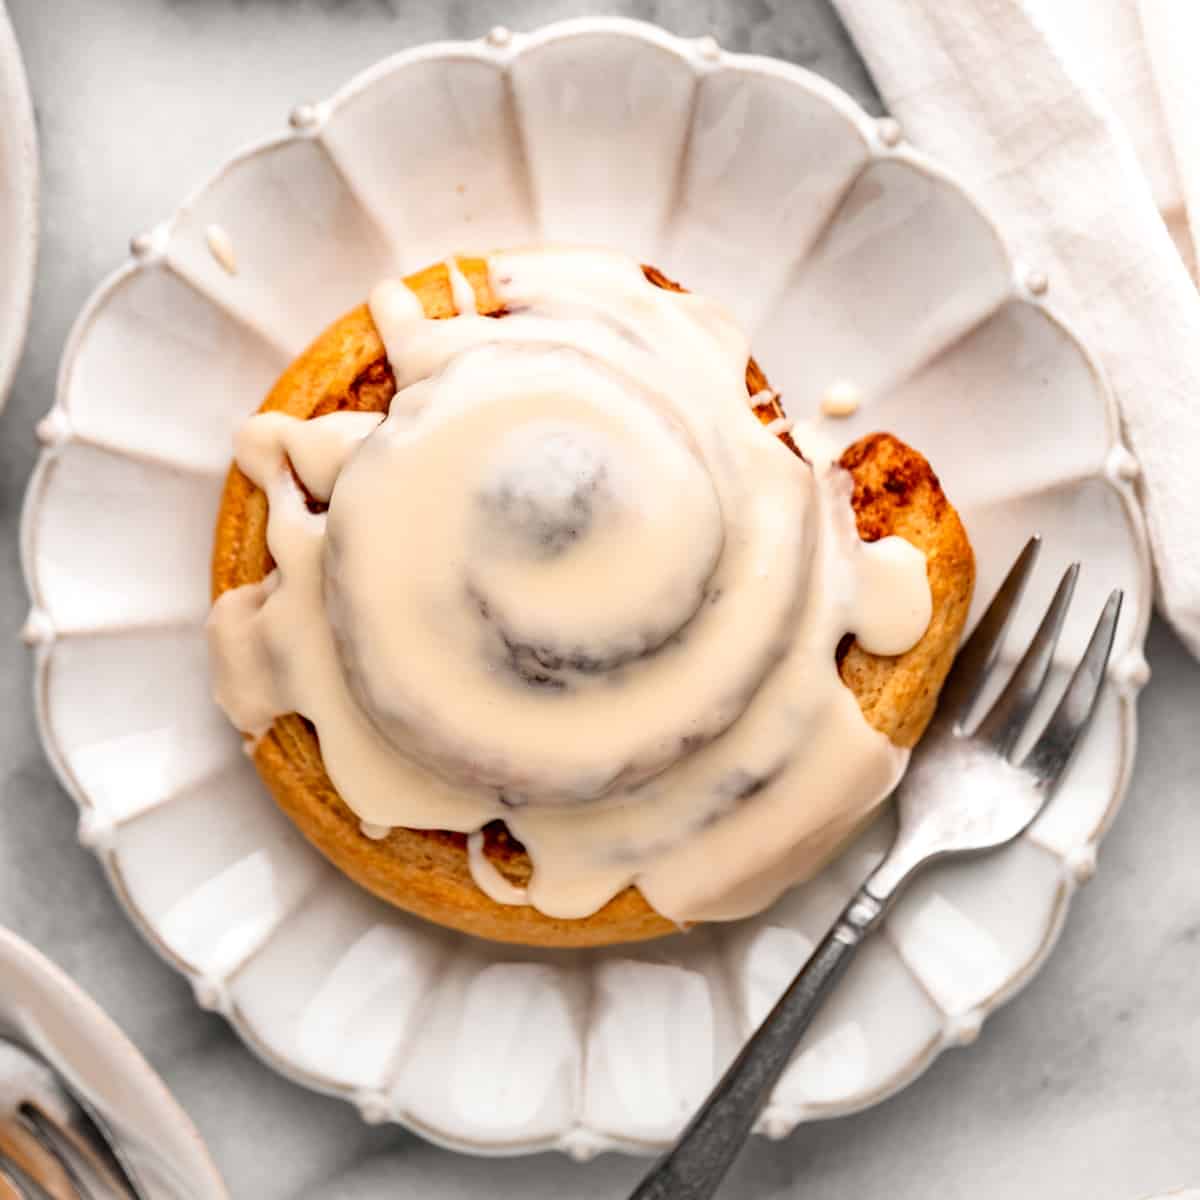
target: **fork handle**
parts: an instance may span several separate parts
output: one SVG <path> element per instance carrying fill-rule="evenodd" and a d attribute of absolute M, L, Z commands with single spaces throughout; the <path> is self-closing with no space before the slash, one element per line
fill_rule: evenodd
<path fill-rule="evenodd" d="M 687 1126 L 675 1146 L 662 1157 L 632 1193 L 628 1200 L 710 1200 L 740 1151 L 772 1091 L 826 998 L 844 973 L 866 935 L 873 930 L 884 913 L 884 904 L 864 888 L 859 890 Z"/>

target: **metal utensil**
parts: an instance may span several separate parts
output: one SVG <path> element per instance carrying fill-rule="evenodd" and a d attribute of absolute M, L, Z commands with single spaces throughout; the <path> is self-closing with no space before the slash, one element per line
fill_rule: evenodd
<path fill-rule="evenodd" d="M 118 1141 L 84 1102 L 73 1094 L 56 1072 L 33 1051 L 0 1035 L 0 1199 L 27 1200 L 147 1200 L 129 1165 L 123 1161 Z"/>
<path fill-rule="evenodd" d="M 1032 823 L 1052 795 L 1079 737 L 1089 724 L 1104 677 L 1122 602 L 1120 590 L 1111 592 L 1085 650 L 1053 712 L 1029 752 L 1017 760 L 1014 753 L 1046 688 L 1055 646 L 1072 597 L 1079 564 L 1067 568 L 1031 642 L 994 703 L 969 734 L 964 727 L 976 702 L 994 676 L 998 653 L 1040 549 L 1040 538 L 1028 541 L 958 658 L 943 690 L 938 711 L 895 795 L 899 830 L 889 853 L 858 891 L 668 1153 L 654 1167 L 628 1200 L 706 1200 L 714 1195 L 811 1022 L 865 939 L 877 926 L 906 883 L 923 867 L 941 858 L 983 852 L 1010 843 Z"/>

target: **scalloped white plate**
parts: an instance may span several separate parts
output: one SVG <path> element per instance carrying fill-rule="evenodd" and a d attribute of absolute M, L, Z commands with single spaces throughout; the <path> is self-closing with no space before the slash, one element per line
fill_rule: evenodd
<path fill-rule="evenodd" d="M 0 1 L 0 264 L 4 264 L 0 274 L 0 410 L 4 406 L 21 352 L 29 319 L 35 266 L 38 228 L 37 213 L 38 174 L 36 137 L 32 106 L 20 51 L 8 18 L 6 6 Z"/>
<path fill-rule="evenodd" d="M 141 1182 L 160 1200 L 228 1200 L 228 1196 L 199 1134 L 156 1074 L 106 1014 L 61 971 L 26 943 L 0 928 L 0 1034 L 8 1034 L 39 1053 L 102 1118 L 115 1134 Z"/>
<path fill-rule="evenodd" d="M 1092 358 L 1046 308 L 1047 280 L 1013 262 L 1000 235 L 961 186 L 825 81 L 787 63 L 723 53 L 711 39 L 681 40 L 645 24 L 588 18 L 525 34 L 419 48 L 380 63 L 325 103 L 296 110 L 291 134 L 238 155 L 160 227 L 134 241 L 134 260 L 102 286 L 79 318 L 63 357 L 57 402 L 40 429 L 46 448 L 28 492 L 22 553 L 33 604 L 26 637 L 37 646 L 36 705 L 48 754 L 81 809 L 81 830 L 140 929 L 265 1060 L 302 1083 L 354 1100 L 368 1120 L 396 1120 L 454 1147 L 485 1153 L 651 1151 L 667 1143 L 884 846 L 882 824 L 821 876 L 758 919 L 652 944 L 596 953 L 544 953 L 475 943 L 389 911 L 329 869 L 278 814 L 209 696 L 202 634 L 211 528 L 234 426 L 254 408 L 285 361 L 381 277 L 457 252 L 542 239 L 609 242 L 728 302 L 753 331 L 754 350 L 795 415 L 808 414 L 833 380 L 851 379 L 865 403 L 841 429 L 847 442 L 871 427 L 889 427 L 927 452 L 963 514 L 979 556 L 979 595 L 987 597 L 1028 533 L 1040 529 L 1048 544 L 1028 609 L 1046 598 L 1066 559 L 1086 562 L 1062 655 L 1075 656 L 1109 588 L 1124 586 L 1128 601 L 1099 715 L 1055 805 L 1018 844 L 993 858 L 932 873 L 909 894 L 862 957 L 780 1085 L 761 1129 L 780 1137 L 801 1121 L 861 1109 L 913 1080 L 944 1046 L 973 1039 L 986 1015 L 1030 978 L 1051 948 L 1075 885 L 1086 878 L 1129 776 L 1151 588 L 1146 546 L 1112 402 Z"/>

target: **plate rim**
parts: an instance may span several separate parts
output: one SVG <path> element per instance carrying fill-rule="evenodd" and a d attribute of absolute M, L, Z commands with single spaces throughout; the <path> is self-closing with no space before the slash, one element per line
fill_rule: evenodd
<path fill-rule="evenodd" d="M 18 212 L 13 246 L 16 306 L 11 315 L 12 319 L 0 328 L 0 412 L 4 408 L 22 356 L 31 315 L 39 239 L 40 186 L 38 143 L 33 105 L 26 69 L 6 5 L 0 0 L 0 108 L 7 113 L 13 127 L 16 151 L 13 157 L 18 169 L 12 182 Z"/>
<path fill-rule="evenodd" d="M 1110 674 L 1108 686 L 1116 688 L 1120 707 L 1121 760 L 1103 815 L 1083 847 L 1086 860 L 1063 874 L 1041 944 L 1025 965 L 972 1011 L 970 1024 L 951 1030 L 948 1018 L 921 1051 L 879 1086 L 848 1101 L 770 1104 L 756 1128 L 774 1140 L 785 1136 L 801 1123 L 856 1113 L 898 1092 L 919 1078 L 946 1048 L 974 1040 L 983 1021 L 1025 987 L 1044 965 L 1059 937 L 1075 890 L 1095 872 L 1095 851 L 1120 808 L 1128 789 L 1137 747 L 1137 695 L 1147 678 L 1144 644 L 1153 608 L 1153 577 L 1145 519 L 1136 495 L 1137 462 L 1124 443 L 1115 395 L 1098 360 L 1073 327 L 1045 298 L 1045 288 L 1032 285 L 1034 272 L 1018 258 L 987 207 L 957 173 L 906 142 L 892 117 L 874 118 L 841 87 L 806 67 L 767 56 L 724 51 L 712 37 L 682 37 L 649 22 L 620 17 L 579 17 L 551 23 L 522 34 L 498 26 L 481 38 L 437 41 L 401 49 L 358 72 L 323 101 L 293 108 L 288 131 L 248 142 L 192 190 L 170 215 L 130 243 L 130 256 L 95 287 L 72 326 L 59 364 L 54 405 L 38 432 L 44 446 L 28 484 L 21 519 L 21 561 L 33 608 L 24 636 L 35 649 L 34 698 L 39 735 L 54 772 L 81 812 L 80 840 L 100 859 L 112 888 L 136 929 L 159 955 L 189 981 L 201 1008 L 222 1012 L 246 1047 L 270 1068 L 305 1087 L 354 1103 L 367 1123 L 394 1122 L 441 1146 L 477 1155 L 507 1157 L 558 1149 L 583 1160 L 608 1149 L 643 1155 L 659 1152 L 660 1143 L 605 1133 L 577 1124 L 562 1133 L 498 1144 L 457 1138 L 387 1104 L 385 1094 L 332 1080 L 288 1060 L 267 1045 L 224 992 L 170 948 L 132 900 L 106 838 L 88 825 L 93 804 L 59 752 L 48 721 L 46 683 L 54 632 L 38 625 L 40 610 L 33 550 L 37 503 L 58 445 L 69 437 L 67 394 L 77 354 L 97 313 L 129 277 L 155 262 L 182 216 L 234 166 L 288 143 L 311 139 L 332 114 L 393 71 L 434 59 L 459 58 L 507 67 L 511 58 L 527 49 L 570 38 L 597 34 L 631 38 L 669 51 L 692 66 L 698 78 L 715 69 L 738 69 L 793 82 L 846 116 L 864 142 L 868 161 L 898 160 L 957 191 L 982 219 L 1015 274 L 1014 297 L 1040 310 L 1078 350 L 1104 406 L 1109 446 L 1106 467 L 1091 477 L 1104 480 L 1119 497 L 1136 552 L 1138 612 L 1126 655 L 1129 668 L 1119 682 Z"/>

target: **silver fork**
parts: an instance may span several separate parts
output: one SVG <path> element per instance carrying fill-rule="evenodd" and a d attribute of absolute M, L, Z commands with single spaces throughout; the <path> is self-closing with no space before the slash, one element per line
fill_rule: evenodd
<path fill-rule="evenodd" d="M 849 902 L 833 926 L 670 1150 L 632 1193 L 629 1200 L 706 1200 L 714 1195 L 811 1022 L 867 936 L 877 927 L 903 887 L 920 869 L 941 858 L 984 852 L 1011 842 L 1031 824 L 1053 794 L 1079 738 L 1089 724 L 1103 681 L 1122 602 L 1120 590 L 1111 592 L 1085 650 L 1053 712 L 1029 752 L 1017 760 L 1015 752 L 1046 687 L 1055 648 L 1078 576 L 1078 562 L 1067 569 L 1033 638 L 995 702 L 969 734 L 964 727 L 975 704 L 994 675 L 998 653 L 1040 549 L 1040 538 L 1028 541 L 972 635 L 960 651 L 942 694 L 937 713 L 896 793 L 898 832 L 889 853 Z M 970 787 L 957 767 L 976 767 Z"/>
<path fill-rule="evenodd" d="M 0 1034 L 0 1200 L 147 1200 L 129 1165 L 122 1160 L 120 1147 L 100 1119 L 66 1087 L 55 1071 L 34 1052 Z"/>

